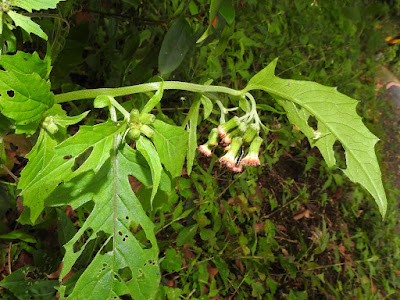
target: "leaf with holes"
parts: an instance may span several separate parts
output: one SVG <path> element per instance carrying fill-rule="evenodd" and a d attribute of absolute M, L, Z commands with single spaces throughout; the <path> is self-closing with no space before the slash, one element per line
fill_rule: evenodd
<path fill-rule="evenodd" d="M 25 132 L 31 134 L 35 131 L 44 112 L 53 106 L 54 102 L 54 96 L 50 89 L 50 82 L 44 80 L 37 74 L 23 74 L 10 70 L 8 71 L 0 71 L 0 106 L 2 114 L 13 121 L 16 127 L 18 135 Z"/>
<path fill-rule="evenodd" d="M 40 59 L 40 58 L 37 52 L 31 53 L 33 54 L 23 52 L 18 50 L 17 53 L 12 55 L 2 55 L 0 61 L 0 65 L 6 70 L 12 70 L 20 73 L 27 74 L 38 73 L 41 78 L 47 79 L 50 73 L 52 67 L 51 66 L 50 56 L 46 56 L 44 60 Z"/>
<path fill-rule="evenodd" d="M 181 175 L 182 169 L 187 151 L 188 145 L 188 133 L 182 128 L 177 126 L 173 126 L 161 121 L 158 120 L 153 124 L 155 133 L 153 137 L 153 141 L 158 151 L 159 156 L 162 163 L 165 167 L 167 171 L 169 171 L 172 177 L 178 177 Z"/>
<path fill-rule="evenodd" d="M 160 278 L 158 262 L 158 249 L 154 231 L 154 225 L 146 215 L 140 202 L 133 192 L 128 179 L 128 175 L 137 176 L 136 169 L 139 163 L 137 152 L 125 144 L 122 148 L 115 148 L 107 160 L 95 175 L 91 170 L 83 174 L 87 178 L 78 182 L 79 191 L 76 190 L 77 185 L 60 185 L 57 189 L 63 200 L 58 205 L 72 204 L 73 208 L 78 207 L 73 195 L 78 192 L 80 199 L 78 206 L 93 200 L 94 207 L 91 213 L 77 233 L 65 246 L 66 252 L 63 261 L 63 268 L 59 278 L 64 277 L 71 269 L 91 240 L 104 236 L 102 245 L 89 265 L 77 281 L 73 290 L 69 295 L 65 295 L 65 285 L 60 288 L 61 299 L 112 299 L 126 295 L 130 295 L 135 299 L 155 299 Z M 80 248 L 76 248 L 85 232 L 93 232 L 85 241 Z M 135 235 L 139 227 L 145 235 Z"/>
<path fill-rule="evenodd" d="M 79 132 L 56 146 L 53 151 L 46 145 L 47 141 L 51 143 L 48 136 L 44 136 L 40 141 L 39 146 L 33 148 L 31 153 L 28 154 L 29 162 L 21 176 L 18 188 L 22 190 L 21 194 L 23 198 L 23 202 L 26 208 L 20 218 L 20 222 L 25 223 L 35 222 L 44 207 L 44 200 L 61 182 L 65 182 L 80 174 L 92 170 L 96 173 L 109 157 L 113 144 L 113 136 L 125 129 L 123 124 L 109 121 L 105 123 L 92 126 L 81 126 Z M 84 161 L 77 165 L 78 159 L 86 153 Z M 47 155 L 43 155 L 43 151 L 47 151 Z M 39 149 L 44 148 L 48 150 Z"/>
<path fill-rule="evenodd" d="M 339 92 L 334 88 L 325 86 L 312 82 L 280 79 L 274 75 L 277 60 L 275 60 L 252 78 L 243 92 L 258 89 L 264 90 L 276 98 L 287 112 L 289 120 L 299 127 L 310 141 L 312 146 L 317 146 L 329 166 L 335 165 L 335 161 L 333 146 L 337 139 L 342 145 L 345 151 L 347 168 L 342 171 L 354 182 L 359 183 L 371 193 L 375 200 L 382 215 L 386 215 L 387 201 L 381 178 L 381 173 L 375 153 L 375 145 L 378 140 L 365 126 L 356 111 L 357 101 Z M 317 119 L 317 130 L 313 129 L 308 123 L 310 115 Z"/>

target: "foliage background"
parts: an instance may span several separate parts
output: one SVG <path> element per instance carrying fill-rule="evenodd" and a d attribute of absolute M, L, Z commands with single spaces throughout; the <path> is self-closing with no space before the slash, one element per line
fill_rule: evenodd
<path fill-rule="evenodd" d="M 156 196 L 154 210 L 150 210 L 149 203 L 142 202 L 152 220 L 156 223 L 162 272 L 161 293 L 168 299 L 235 299 L 380 298 L 399 297 L 399 247 L 397 202 L 398 192 L 392 187 L 390 171 L 385 173 L 390 211 L 383 222 L 371 197 L 358 186 L 352 184 L 337 170 L 328 169 L 316 149 L 311 149 L 301 133 L 288 123 L 281 109 L 270 97 L 260 93 L 257 98 L 262 119 L 274 131 L 268 135 L 262 155 L 262 169 L 249 168 L 242 174 L 233 174 L 219 166 L 215 157 L 208 159 L 198 157 L 190 177 L 184 174 L 176 183 L 177 189 L 168 193 L 160 191 Z M 285 78 L 313 80 L 325 85 L 337 86 L 339 91 L 360 100 L 359 110 L 370 130 L 381 138 L 380 149 L 385 141 L 385 132 L 379 121 L 380 114 L 390 117 L 387 103 L 376 98 L 376 69 L 379 64 L 390 64 L 394 71 L 398 70 L 399 45 L 388 48 L 383 38 L 398 33 L 399 1 L 361 1 L 270 1 L 223 1 L 224 8 L 217 18 L 213 34 L 201 43 L 195 42 L 208 27 L 209 1 L 154 1 L 71 0 L 59 3 L 58 10 L 51 11 L 60 18 L 42 17 L 36 20 L 48 34 L 53 65 L 50 77 L 53 91 L 64 92 L 83 88 L 116 87 L 160 79 L 160 51 L 166 32 L 178 21 L 190 34 L 184 59 L 174 71 L 163 79 L 204 83 L 211 78 L 214 84 L 242 88 L 253 75 L 276 57 L 280 59 L 276 74 Z M 58 281 L 48 279 L 48 274 L 56 274 L 64 251 L 62 246 L 84 222 L 91 207 L 82 207 L 75 211 L 55 209 L 48 213 L 45 222 L 35 227 L 17 225 L 18 200 L 10 178 L 3 177 L 2 189 L 3 221 L 1 235 L 17 230 L 25 234 L 9 241 L 3 238 L 0 264 L 3 276 L 9 275 L 8 263 L 11 259 L 12 271 L 29 265 L 33 280 L 40 283 L 40 288 L 32 289 L 30 281 L 17 277 L 14 288 L 0 290 L 4 299 L 13 299 L 18 289 L 28 289 L 33 297 L 55 297 L 54 287 Z M 170 90 L 163 96 L 161 117 L 172 124 L 181 124 L 194 99 L 192 95 Z M 43 41 L 20 33 L 18 48 L 26 51 L 40 49 L 42 58 L 47 49 Z M 92 102 L 68 102 L 64 108 L 74 116 L 92 108 Z M 126 109 L 143 105 L 146 99 L 125 97 L 121 101 Z M 101 110 L 94 110 L 83 123 L 90 124 L 107 117 Z M 205 140 L 211 126 L 210 122 L 202 122 L 199 128 L 200 141 Z M 132 185 L 141 200 L 151 192 L 132 181 Z M 88 251 L 75 267 L 82 270 L 93 257 Z M 12 170 L 16 174 L 21 171 L 23 164 Z M 383 169 L 386 158 L 381 150 Z"/>

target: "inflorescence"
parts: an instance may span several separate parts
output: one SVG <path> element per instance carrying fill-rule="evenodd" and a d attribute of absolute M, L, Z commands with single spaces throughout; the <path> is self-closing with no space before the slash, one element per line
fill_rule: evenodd
<path fill-rule="evenodd" d="M 219 137 L 226 153 L 226 154 L 219 158 L 220 163 L 224 165 L 229 169 L 235 172 L 242 172 L 244 166 L 260 166 L 259 152 L 263 140 L 259 135 L 261 125 L 262 126 L 255 107 L 255 102 L 251 95 L 247 93 L 246 97 L 251 101 L 250 109 L 244 116 L 240 117 L 235 116 L 228 121 L 224 123 L 224 114 L 227 114 L 229 110 L 224 108 L 221 103 L 218 103 L 221 109 L 221 124 L 216 128 L 212 129 L 205 144 L 199 146 L 198 148 L 201 153 L 208 157 L 212 155 L 213 149 L 219 144 L 218 139 Z"/>

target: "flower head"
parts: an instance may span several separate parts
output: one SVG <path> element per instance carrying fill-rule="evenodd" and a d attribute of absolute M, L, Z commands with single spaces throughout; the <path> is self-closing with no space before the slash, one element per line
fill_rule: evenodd
<path fill-rule="evenodd" d="M 228 151 L 224 156 L 219 159 L 220 162 L 226 165 L 229 169 L 233 170 L 236 165 L 237 158 L 237 154 L 242 144 L 242 138 L 238 137 L 234 137 L 236 138 L 233 138 L 232 142 Z"/>
<path fill-rule="evenodd" d="M 218 132 L 222 140 L 223 139 L 224 139 L 228 132 L 235 128 L 239 125 L 240 121 L 238 117 L 235 116 L 227 122 L 218 126 Z"/>
<path fill-rule="evenodd" d="M 212 151 L 211 148 L 217 146 L 218 144 L 218 131 L 215 127 L 210 133 L 208 137 L 208 141 L 205 144 L 201 145 L 198 147 L 200 152 L 204 154 L 205 156 L 209 157 L 212 155 Z"/>
<path fill-rule="evenodd" d="M 212 152 L 208 144 L 206 143 L 204 144 L 199 146 L 198 148 L 201 153 L 208 157 L 210 157 L 212 154 Z"/>
<path fill-rule="evenodd" d="M 250 146 L 249 153 L 242 159 L 241 164 L 245 166 L 259 166 L 260 164 L 260 160 L 258 156 L 259 151 L 263 140 L 261 137 L 258 136 L 254 138 Z"/>

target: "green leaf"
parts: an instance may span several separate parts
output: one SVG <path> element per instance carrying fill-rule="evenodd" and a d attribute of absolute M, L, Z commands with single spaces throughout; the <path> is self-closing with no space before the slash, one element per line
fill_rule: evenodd
<path fill-rule="evenodd" d="M 176 243 L 177 246 L 182 246 L 187 243 L 191 241 L 196 233 L 197 233 L 198 225 L 199 224 L 195 224 L 187 227 L 185 227 L 179 232 Z"/>
<path fill-rule="evenodd" d="M 0 239 L 15 239 L 23 241 L 30 243 L 35 243 L 37 242 L 35 238 L 31 235 L 27 233 L 20 230 L 15 230 L 11 232 L 6 234 L 0 235 Z"/>
<path fill-rule="evenodd" d="M 176 69 L 182 62 L 186 54 L 190 48 L 192 43 L 191 34 L 191 27 L 183 17 L 181 17 L 173 23 L 173 24 L 166 34 L 162 43 L 158 59 L 159 68 L 161 75 L 170 73 Z"/>
<path fill-rule="evenodd" d="M 165 253 L 165 256 L 161 263 L 161 267 L 167 271 L 168 272 L 177 272 L 181 269 L 183 262 L 182 258 L 179 256 L 175 249 L 167 249 Z"/>
<path fill-rule="evenodd" d="M 56 291 L 54 288 L 58 284 L 57 280 L 41 280 L 33 279 L 26 275 L 30 272 L 36 270 L 32 267 L 24 267 L 15 271 L 11 274 L 6 277 L 0 282 L 0 286 L 9 290 L 19 299 L 22 300 L 39 299 L 37 300 L 55 299 Z"/>
<path fill-rule="evenodd" d="M 61 248 L 64 244 L 65 244 L 74 236 L 76 232 L 75 227 L 71 220 L 66 214 L 65 212 L 59 209 L 57 209 L 57 225 L 58 241 Z"/>
<path fill-rule="evenodd" d="M 47 41 L 48 38 L 46 33 L 41 29 L 39 25 L 31 20 L 31 18 L 24 16 L 13 11 L 9 11 L 7 14 L 9 15 L 14 22 L 16 26 L 18 26 L 25 30 L 26 32 L 35 34 L 36 35 Z"/>
<path fill-rule="evenodd" d="M 45 9 L 56 8 L 56 5 L 61 1 L 66 1 L 64 0 L 17 0 L 19 1 L 14 1 L 13 5 L 24 9 L 30 12 L 32 12 L 32 10 L 40 10 Z"/>
<path fill-rule="evenodd" d="M 201 99 L 201 104 L 203 105 L 204 111 L 204 119 L 207 119 L 210 115 L 212 111 L 213 107 L 213 104 L 211 100 L 207 97 L 203 95 L 202 94 L 200 101 Z"/>
<path fill-rule="evenodd" d="M 197 99 L 192 105 L 188 114 L 189 114 L 188 135 L 188 140 L 187 163 L 187 172 L 189 176 L 191 173 L 197 147 L 197 129 L 199 112 L 200 104 L 200 99 Z"/>
<path fill-rule="evenodd" d="M 109 121 L 105 123 L 92 126 L 81 126 L 79 132 L 55 147 L 53 152 L 49 151 L 44 143 L 49 142 L 49 137 L 45 136 L 46 138 L 40 141 L 42 145 L 34 148 L 28 156 L 30 160 L 26 167 L 35 170 L 30 173 L 23 172 L 18 186 L 22 191 L 24 205 L 30 209 L 30 221 L 34 222 L 44 208 L 44 199 L 63 181 L 65 182 L 82 173 L 91 170 L 97 172 L 110 155 L 110 150 L 113 144 L 113 135 L 125 128 L 119 123 Z M 78 169 L 74 169 L 75 160 L 90 147 L 92 147 L 92 151 Z M 19 222 L 29 223 L 25 211 Z M 48 154 L 45 158 L 42 157 L 40 148 L 45 148 Z M 45 164 L 44 159 L 49 162 Z M 48 156 L 52 156 L 51 161 Z"/>
<path fill-rule="evenodd" d="M 157 91 L 146 104 L 142 110 L 141 113 L 141 115 L 143 115 L 150 112 L 161 100 L 163 95 L 163 84 L 162 82 L 158 90 Z"/>
<path fill-rule="evenodd" d="M 19 50 L 16 54 L 12 55 L 2 55 L 0 61 L 0 65 L 6 70 L 12 70 L 20 73 L 27 74 L 38 73 L 41 78 L 47 79 L 50 73 L 51 69 L 51 61 L 48 55 L 44 60 L 41 60 L 37 52 L 32 53 L 34 54 L 26 53 Z"/>
<path fill-rule="evenodd" d="M 23 74 L 11 70 L 7 71 L 0 71 L 0 105 L 3 115 L 14 121 L 17 128 L 17 133 L 24 133 L 22 132 L 32 133 L 35 131 L 44 111 L 48 110 L 54 103 L 54 96 L 50 89 L 50 82 L 47 82 L 37 74 Z M 33 126 L 27 128 L 25 127 L 30 125 Z"/>
<path fill-rule="evenodd" d="M 176 126 L 170 125 L 158 120 L 153 124 L 155 133 L 153 137 L 153 141 L 157 149 L 161 162 L 170 173 L 172 177 L 179 177 L 181 174 L 187 150 L 188 146 L 188 134 L 183 128 Z"/>
<path fill-rule="evenodd" d="M 137 153 L 126 144 L 121 149 L 115 148 L 112 154 L 97 173 L 87 172 L 91 178 L 77 190 L 72 187 L 61 186 L 57 189 L 73 189 L 65 191 L 63 195 L 71 195 L 63 200 L 64 204 L 68 204 L 74 197 L 73 193 L 78 193 L 83 200 L 82 204 L 89 201 L 94 201 L 94 207 L 91 213 L 77 233 L 65 246 L 66 253 L 63 260 L 63 267 L 60 278 L 66 275 L 91 241 L 105 235 L 100 248 L 93 259 L 78 280 L 68 299 L 108 299 L 128 294 L 139 300 L 154 299 L 160 278 L 158 263 L 158 249 L 154 231 L 154 226 L 145 213 L 139 201 L 133 192 L 129 183 L 128 176 L 134 174 L 132 169 L 136 164 Z M 132 232 L 136 230 L 140 226 L 145 236 L 139 240 Z M 89 231 L 93 233 L 85 239 L 80 248 L 76 249 L 77 244 Z M 61 299 L 64 299 L 64 289 L 60 289 Z"/>
<path fill-rule="evenodd" d="M 81 121 L 87 116 L 90 111 L 86 111 L 79 115 L 70 117 L 71 116 L 58 115 L 58 114 L 54 116 L 53 117 L 54 122 L 64 127 L 66 127 L 70 125 L 73 125 L 80 122 Z"/>
<path fill-rule="evenodd" d="M 230 0 L 223 0 L 219 9 L 219 13 L 223 16 L 229 26 L 231 26 L 233 23 L 235 19 L 235 10 L 233 6 L 232 5 L 232 1 Z"/>
<path fill-rule="evenodd" d="M 333 145 L 336 140 L 340 141 L 345 151 L 347 168 L 342 171 L 354 182 L 359 183 L 372 194 L 383 217 L 386 213 L 387 201 L 381 178 L 381 173 L 375 153 L 375 145 L 378 140 L 365 126 L 356 111 L 357 101 L 338 92 L 335 88 L 323 86 L 313 82 L 290 80 L 282 79 L 273 75 L 277 61 L 275 60 L 252 78 L 243 92 L 258 89 L 264 90 L 276 98 L 288 113 L 288 118 L 303 131 L 310 141 L 312 146 L 317 146 L 330 167 L 335 163 Z M 317 131 L 308 125 L 308 116 L 314 116 L 318 122 L 318 127 Z"/>
<path fill-rule="evenodd" d="M 137 148 L 142 154 L 148 163 L 150 167 L 152 176 L 152 182 L 153 184 L 151 197 L 150 202 L 152 208 L 153 199 L 158 189 L 160 183 L 162 168 L 160 159 L 158 154 L 152 143 L 145 137 L 141 136 L 136 143 Z"/>

